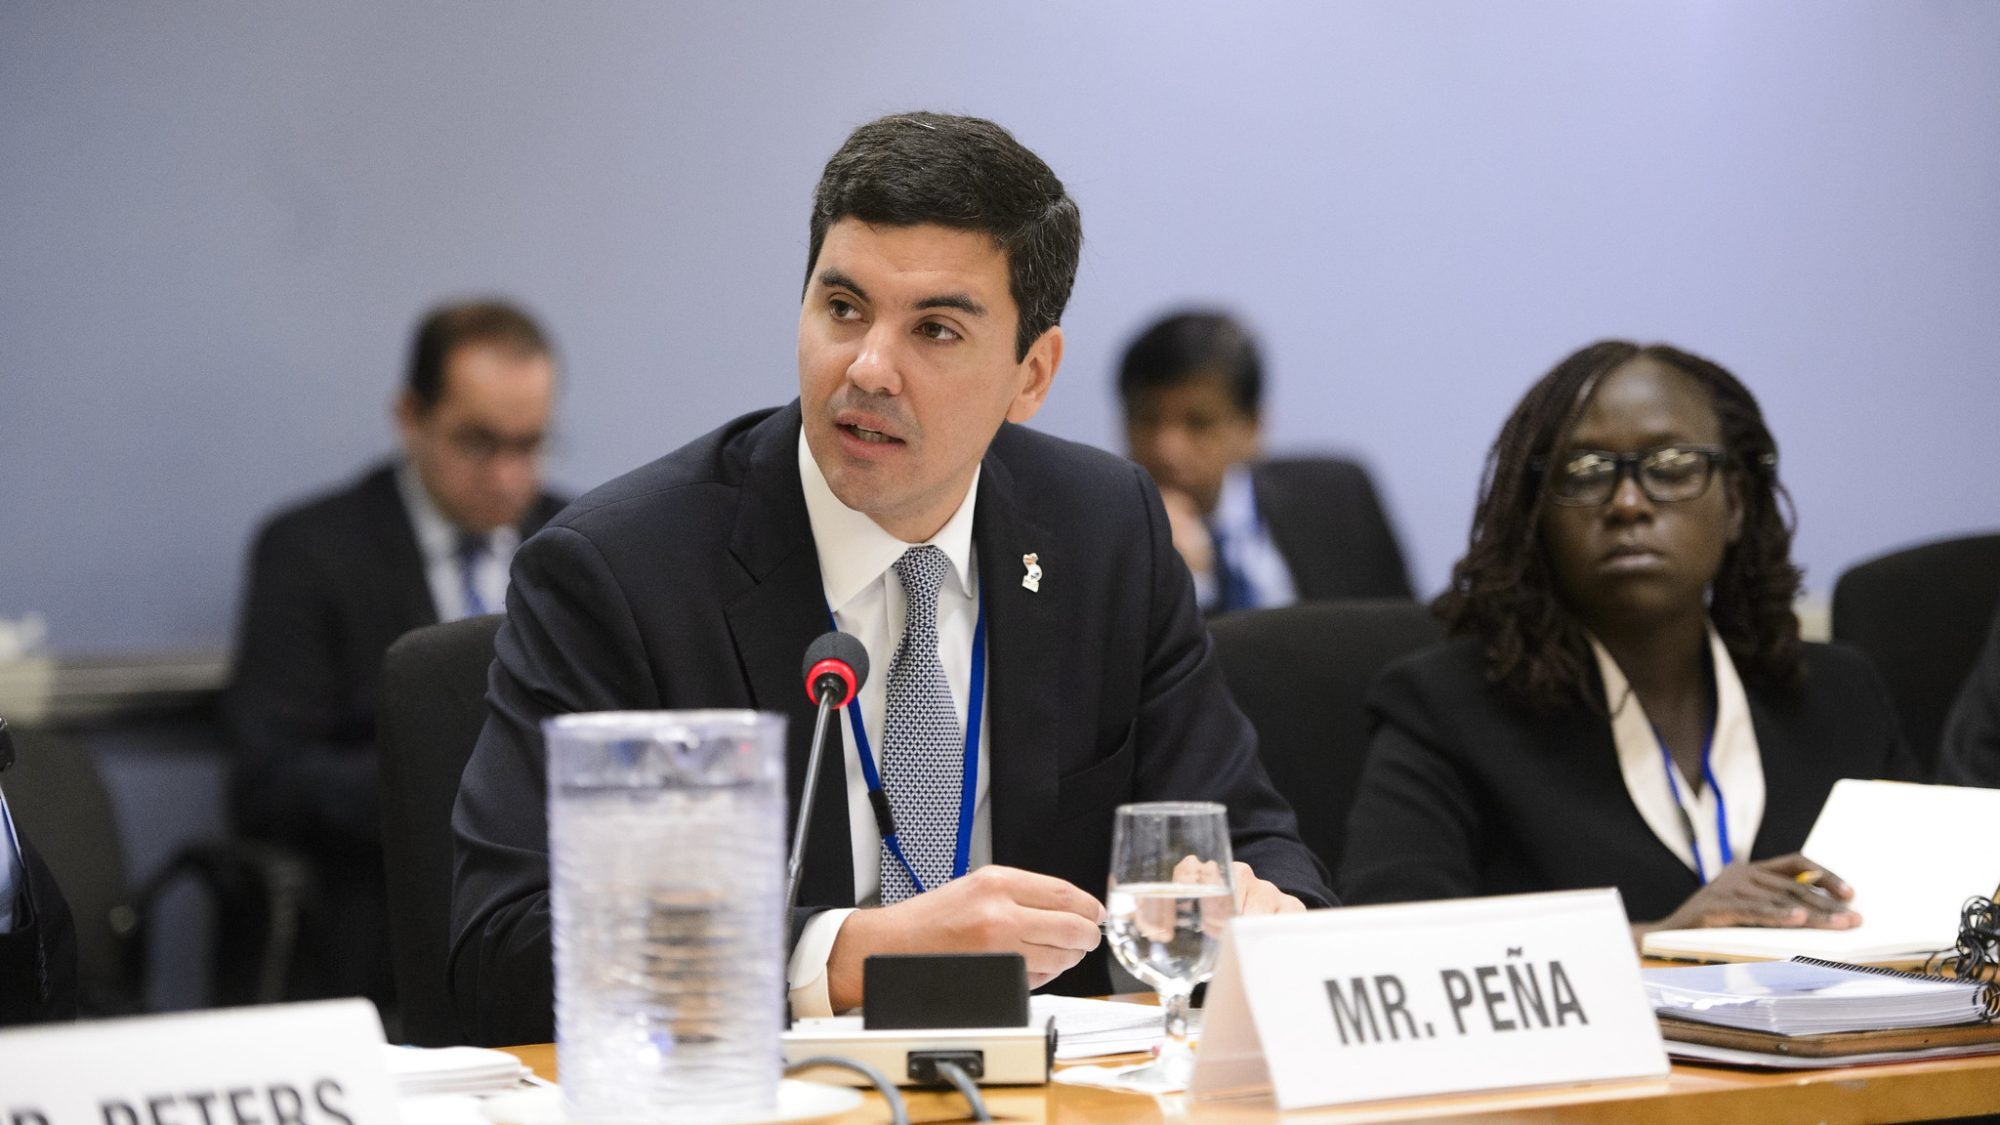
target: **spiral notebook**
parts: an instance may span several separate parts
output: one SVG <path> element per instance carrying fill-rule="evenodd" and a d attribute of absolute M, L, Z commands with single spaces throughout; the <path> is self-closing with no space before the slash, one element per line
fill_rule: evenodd
<path fill-rule="evenodd" d="M 1778 961 L 1654 969 L 1641 972 L 1650 1002 L 1660 1017 L 1784 1036 L 1816 1036 L 1839 1033 L 1939 1027 L 1985 1022 L 2000 1005 L 2000 988 L 1983 982 L 1847 965 L 1807 958 Z"/>

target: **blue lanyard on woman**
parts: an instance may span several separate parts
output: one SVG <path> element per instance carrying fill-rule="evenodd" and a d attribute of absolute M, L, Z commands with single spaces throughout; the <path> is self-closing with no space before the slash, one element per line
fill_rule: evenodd
<path fill-rule="evenodd" d="M 1715 713 L 1711 710 L 1710 721 L 1703 741 L 1701 757 L 1703 780 L 1715 797 L 1718 837 L 1720 856 L 1724 868 L 1733 862 L 1733 850 L 1730 839 L 1724 796 L 1712 770 L 1711 755 L 1716 723 Z M 1671 795 L 1687 826 L 1698 879 L 1705 886 L 1710 880 L 1701 857 L 1700 843 L 1687 812 L 1687 806 L 1682 803 L 1676 768 L 1664 739 L 1655 724 L 1653 730 L 1660 749 Z"/>
<path fill-rule="evenodd" d="M 977 789 L 979 735 L 982 721 L 986 638 L 985 607 L 982 582 L 972 647 L 968 703 L 961 775 L 960 809 L 951 879 L 962 877 L 967 871 Z M 917 894 L 929 890 L 904 853 L 862 719 L 858 695 L 846 705 L 855 744 L 881 840 L 908 875 Z M 838 625 L 829 606 L 829 618 L 838 630 Z"/>

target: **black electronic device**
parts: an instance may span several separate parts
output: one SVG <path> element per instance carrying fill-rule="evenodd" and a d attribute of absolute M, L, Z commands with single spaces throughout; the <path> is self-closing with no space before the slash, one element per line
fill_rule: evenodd
<path fill-rule="evenodd" d="M 864 1029 L 869 1031 L 918 1029 L 1017 1028 L 1029 1025 L 1029 992 L 1024 958 L 1016 953 L 953 953 L 945 954 L 877 954 L 864 961 Z"/>

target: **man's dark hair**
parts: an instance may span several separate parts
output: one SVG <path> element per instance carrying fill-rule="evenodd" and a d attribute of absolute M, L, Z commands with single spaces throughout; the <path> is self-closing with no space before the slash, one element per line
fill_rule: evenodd
<path fill-rule="evenodd" d="M 1529 390 L 1507 421 L 1489 453 L 1467 553 L 1454 567 L 1451 584 L 1434 606 L 1452 634 L 1482 637 L 1488 679 L 1515 700 L 1543 713 L 1588 700 L 1592 655 L 1582 626 L 1565 605 L 1540 535 L 1541 516 L 1550 503 L 1548 474 L 1535 468 L 1540 459 L 1558 457 L 1601 379 L 1634 358 L 1649 358 L 1690 376 L 1707 389 L 1719 420 L 1725 452 L 1722 484 L 1735 483 L 1744 512 L 1738 541 L 1727 546 L 1710 591 L 1709 616 L 1746 686 L 1782 689 L 1795 685 L 1801 674 L 1801 650 L 1794 607 L 1802 573 L 1788 555 L 1794 526 L 1791 500 L 1777 477 L 1777 448 L 1754 397 L 1740 381 L 1714 362 L 1667 346 L 1608 340 L 1589 345 L 1563 360 Z"/>
<path fill-rule="evenodd" d="M 1049 167 L 996 123 L 978 118 L 915 112 L 884 117 L 857 128 L 828 162 L 816 188 L 812 208 L 806 285 L 808 289 L 827 230 L 841 218 L 853 217 L 865 223 L 898 226 L 934 224 L 986 233 L 1007 256 L 1011 294 L 1018 311 L 1017 362 L 1046 330 L 1059 323 L 1073 285 L 1082 241 L 1079 209 Z"/>
<path fill-rule="evenodd" d="M 1259 415 L 1263 387 L 1262 362 L 1254 340 L 1240 323 L 1224 313 L 1209 311 L 1184 311 L 1160 319 L 1134 340 L 1126 350 L 1119 371 L 1118 390 L 1128 407 L 1136 393 L 1174 387 L 1200 375 L 1220 375 L 1236 408 L 1252 419 Z"/>
<path fill-rule="evenodd" d="M 553 354 L 544 332 L 527 313 L 504 301 L 488 299 L 440 306 L 427 313 L 416 330 L 405 384 L 424 411 L 434 407 L 444 396 L 444 367 L 446 358 L 454 349 L 471 344 L 493 345 L 524 356 Z"/>

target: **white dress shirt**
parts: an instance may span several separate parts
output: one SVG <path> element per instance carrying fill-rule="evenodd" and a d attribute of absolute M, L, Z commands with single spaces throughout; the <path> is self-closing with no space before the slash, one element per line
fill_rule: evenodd
<path fill-rule="evenodd" d="M 1611 655 L 1595 637 L 1590 638 L 1603 681 L 1622 774 L 1633 803 L 1653 833 L 1691 869 L 1713 880 L 1723 869 L 1720 826 L 1726 823 L 1733 854 L 1747 860 L 1761 823 L 1767 793 L 1760 754 L 1745 692 L 1727 650 L 1711 623 L 1708 633 L 1715 678 L 1716 710 L 1708 768 L 1717 784 L 1708 787 L 1701 777 L 1687 778 L 1676 767 L 1671 784 L 1658 736 L 1637 695 Z M 1725 815 L 1718 819 L 1718 801 L 1725 807 Z"/>
<path fill-rule="evenodd" d="M 871 517 L 846 507 L 830 490 L 801 433 L 798 445 L 799 471 L 827 603 L 840 630 L 854 636 L 868 652 L 870 671 L 859 695 L 863 723 L 879 766 L 889 667 L 905 626 L 906 598 L 892 566 L 912 546 L 883 530 Z M 927 543 L 944 551 L 952 569 L 938 594 L 938 654 L 963 732 L 968 704 L 972 644 L 980 605 L 972 535 L 978 471 L 957 511 Z M 837 717 L 845 763 L 855 902 L 862 906 L 878 905 L 880 839 L 846 710 Z M 790 957 L 787 979 L 794 1016 L 832 1015 L 825 970 L 835 937 L 852 909 L 821 912 L 806 926 Z M 990 722 L 982 722 L 979 734 L 974 817 L 968 852 L 968 871 L 991 862 L 989 783 Z"/>
<path fill-rule="evenodd" d="M 1252 475 L 1248 465 L 1236 464 L 1226 470 L 1215 507 L 1207 521 L 1215 541 L 1215 567 L 1206 574 L 1193 575 L 1198 604 L 1213 608 L 1221 595 L 1224 564 L 1236 566 L 1248 582 L 1257 609 L 1288 605 L 1297 601 L 1296 586 L 1287 564 L 1269 534 L 1268 528 L 1257 508 Z"/>
<path fill-rule="evenodd" d="M 413 466 L 406 461 L 396 467 L 396 483 L 414 532 L 424 566 L 427 584 L 441 623 L 470 616 L 458 547 L 461 530 L 438 509 Z M 474 566 L 474 582 L 486 613 L 503 612 L 512 557 L 521 540 L 517 528 L 501 527 L 487 537 L 489 549 L 478 557 Z"/>

